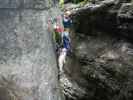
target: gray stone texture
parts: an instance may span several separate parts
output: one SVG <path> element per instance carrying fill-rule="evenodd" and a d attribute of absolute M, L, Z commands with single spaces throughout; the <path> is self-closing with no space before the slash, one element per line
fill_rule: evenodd
<path fill-rule="evenodd" d="M 34 9 L 32 8 L 45 9 L 51 7 L 51 5 L 52 5 L 57 1 L 55 0 L 0 0 L 0 8 L 27 8 Z"/>
<path fill-rule="evenodd" d="M 47 8 L 47 4 L 48 0 L 42 0 L 42 4 L 41 2 L 40 5 L 44 5 L 43 9 L 45 10 L 31 9 L 26 9 L 29 8 L 36 8 L 35 5 L 36 5 L 38 1 L 29 0 L 25 0 L 24 2 L 21 0 L 0 0 L 0 100 L 62 100 L 60 90 L 58 84 L 58 73 L 55 54 L 54 52 L 53 45 L 51 40 L 51 36 L 47 29 L 48 25 L 47 24 L 48 18 L 56 16 L 56 14 L 60 12 L 57 7 L 56 8 L 44 9 L 46 6 Z M 52 0 L 51 3 L 53 2 Z"/>

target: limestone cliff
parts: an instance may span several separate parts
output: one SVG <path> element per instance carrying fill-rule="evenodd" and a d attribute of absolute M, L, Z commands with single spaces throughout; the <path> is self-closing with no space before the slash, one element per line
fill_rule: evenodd
<path fill-rule="evenodd" d="M 53 45 L 51 40 L 51 36 L 47 29 L 47 24 L 48 18 L 56 16 L 60 12 L 58 8 L 56 8 L 55 0 L 0 0 L 0 100 L 63 100 L 61 97 L 58 81 L 58 73 L 55 54 L 54 52 Z"/>

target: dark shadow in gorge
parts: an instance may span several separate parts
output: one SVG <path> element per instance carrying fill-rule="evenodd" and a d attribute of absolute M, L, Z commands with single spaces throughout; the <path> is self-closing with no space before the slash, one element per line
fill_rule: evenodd
<path fill-rule="evenodd" d="M 132 28 L 133 22 L 133 18 L 131 17 L 126 17 L 118 16 L 118 12 L 111 12 L 111 10 L 107 11 L 105 10 L 104 12 L 104 10 L 100 12 L 95 12 L 90 14 L 90 13 L 85 12 L 74 17 L 74 28 L 76 33 L 83 33 L 87 35 L 96 35 L 94 31 L 97 30 L 102 31 L 100 32 L 108 33 L 108 35 L 113 35 L 114 37 L 123 38 L 128 40 L 132 42 L 133 37 L 132 32 L 133 34 L 133 26 Z"/>
<path fill-rule="evenodd" d="M 88 96 L 82 95 L 77 96 L 73 95 L 76 93 L 73 93 L 72 97 L 76 97 L 77 98 L 72 100 L 76 100 L 109 100 L 132 100 L 133 96 L 132 76 L 133 68 L 132 69 L 133 63 L 132 64 L 133 55 L 133 46 L 132 41 L 133 37 L 132 34 L 133 30 L 132 25 L 133 25 L 132 18 L 126 18 L 118 17 L 116 13 L 100 12 L 101 13 L 97 13 L 89 15 L 85 12 L 84 15 L 77 15 L 74 21 L 75 25 L 74 23 L 75 32 L 73 32 L 72 42 L 73 46 L 73 51 L 76 58 L 71 58 L 74 60 L 72 61 L 70 66 L 69 64 L 65 66 L 65 69 L 67 69 L 67 72 L 72 74 L 68 76 L 74 79 L 74 75 L 78 74 L 80 73 L 81 77 L 77 75 L 75 79 L 77 79 L 75 81 L 79 86 L 80 87 L 85 87 L 86 89 L 86 95 Z M 75 66 L 75 61 L 79 63 Z M 81 82 L 78 80 L 82 80 Z M 69 60 L 68 63 L 70 63 Z M 76 71 L 71 71 L 74 70 Z"/>

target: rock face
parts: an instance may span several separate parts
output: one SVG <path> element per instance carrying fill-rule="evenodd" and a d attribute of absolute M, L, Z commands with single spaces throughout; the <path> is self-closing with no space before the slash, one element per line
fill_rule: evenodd
<path fill-rule="evenodd" d="M 122 39 L 103 34 L 104 33 L 96 33 L 100 35 L 94 36 L 88 36 L 88 38 L 85 38 L 84 36 L 83 40 L 76 40 L 79 42 L 76 46 L 75 54 L 81 64 L 81 73 L 84 74 L 84 78 L 87 79 L 89 85 L 90 84 L 91 84 L 89 88 L 88 86 L 88 89 L 93 88 L 92 91 L 88 92 L 89 95 L 89 93 L 94 94 L 91 96 L 91 100 L 131 100 L 132 96 L 132 92 L 131 91 L 133 90 L 132 83 L 132 71 L 133 71 L 132 67 L 133 65 L 132 60 L 133 58 L 132 53 L 133 51 L 132 44 Z"/>
<path fill-rule="evenodd" d="M 0 8 L 21 8 L 34 9 L 38 9 L 36 8 L 40 9 L 44 9 L 48 8 L 52 6 L 55 6 L 55 3 L 57 3 L 57 0 L 6 0 L 2 1 L 2 0 L 0 2 Z"/>
<path fill-rule="evenodd" d="M 91 14 L 86 13 L 82 13 L 82 15 L 77 15 L 74 20 L 76 33 L 72 35 L 73 49 L 74 57 L 71 57 L 72 60 L 73 58 L 73 62 L 78 62 L 77 64 L 73 63 L 69 64 L 66 65 L 64 69 L 69 81 L 64 81 L 65 87 L 64 85 L 64 89 L 65 93 L 69 99 L 67 100 L 123 100 L 132 100 L 133 98 L 133 67 L 133 47 L 132 40 L 129 40 L 133 38 L 132 34 L 133 30 L 132 25 L 133 25 L 132 18 L 133 18 L 132 13 L 132 7 L 130 1 L 124 0 L 119 0 L 116 4 L 108 9 L 109 10 L 106 9 L 100 12 L 96 12 Z M 70 63 L 69 59 L 67 63 Z M 65 83 L 70 83 L 66 85 Z M 80 94 L 76 94 L 80 92 Z"/>
<path fill-rule="evenodd" d="M 55 54 L 54 51 L 51 39 L 51 36 L 47 29 L 47 24 L 48 18 L 56 16 L 60 12 L 57 8 L 53 6 L 54 2 L 55 1 L 49 0 L 0 0 L 0 100 L 62 100 L 58 82 L 58 73 Z"/>

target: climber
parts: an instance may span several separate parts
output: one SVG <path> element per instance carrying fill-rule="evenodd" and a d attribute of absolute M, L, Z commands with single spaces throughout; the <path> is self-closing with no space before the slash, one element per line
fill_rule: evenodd
<path fill-rule="evenodd" d="M 62 39 L 63 47 L 67 49 L 67 51 L 71 51 L 70 40 L 69 33 L 68 29 L 64 29 L 64 32 L 62 32 Z"/>
<path fill-rule="evenodd" d="M 66 27 L 69 31 L 70 33 L 70 28 L 72 24 L 71 16 L 70 18 L 71 13 L 68 9 L 67 12 L 66 10 L 63 16 L 63 25 L 65 29 Z"/>
<path fill-rule="evenodd" d="M 58 51 L 59 46 L 60 48 L 61 38 L 59 30 L 59 27 L 56 23 L 54 26 L 53 36 L 55 43 L 56 47 L 56 51 Z"/>
<path fill-rule="evenodd" d="M 57 21 L 57 19 L 55 19 L 54 24 L 54 28 L 53 37 L 55 42 L 56 48 L 57 53 L 58 51 L 58 50 L 61 46 L 62 45 L 61 34 L 63 32 L 63 28 L 61 27 Z"/>
<path fill-rule="evenodd" d="M 63 73 L 63 67 L 66 62 L 67 49 L 65 48 L 61 48 L 60 51 L 58 59 L 58 64 L 60 72 L 61 73 Z"/>

